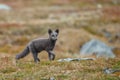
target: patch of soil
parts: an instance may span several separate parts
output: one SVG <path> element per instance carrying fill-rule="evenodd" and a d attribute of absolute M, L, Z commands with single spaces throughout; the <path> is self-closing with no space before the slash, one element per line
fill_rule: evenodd
<path fill-rule="evenodd" d="M 24 25 L 17 23 L 0 23 L 0 28 L 4 28 L 13 27 L 22 27 Z"/>

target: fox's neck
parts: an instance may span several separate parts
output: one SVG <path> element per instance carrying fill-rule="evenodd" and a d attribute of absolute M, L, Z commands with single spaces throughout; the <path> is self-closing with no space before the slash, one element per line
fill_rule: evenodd
<path fill-rule="evenodd" d="M 55 46 L 56 40 L 49 39 L 50 43 L 51 46 Z"/>

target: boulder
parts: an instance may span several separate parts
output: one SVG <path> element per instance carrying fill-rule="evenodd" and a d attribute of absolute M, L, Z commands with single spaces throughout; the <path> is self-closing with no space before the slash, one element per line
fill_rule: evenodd
<path fill-rule="evenodd" d="M 98 58 L 99 57 L 103 57 L 107 59 L 110 58 L 115 58 L 115 55 L 112 51 L 113 48 L 108 46 L 104 43 L 101 41 L 94 39 L 91 40 L 83 45 L 80 51 L 80 55 L 83 56 L 90 56 L 94 55 Z"/>

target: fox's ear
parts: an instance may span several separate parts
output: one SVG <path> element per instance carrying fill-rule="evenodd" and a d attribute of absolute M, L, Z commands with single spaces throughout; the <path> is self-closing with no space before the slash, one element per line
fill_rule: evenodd
<path fill-rule="evenodd" d="M 55 32 L 59 33 L 59 29 L 56 29 Z"/>
<path fill-rule="evenodd" d="M 48 33 L 51 34 L 52 32 L 52 30 L 50 29 L 48 29 Z"/>

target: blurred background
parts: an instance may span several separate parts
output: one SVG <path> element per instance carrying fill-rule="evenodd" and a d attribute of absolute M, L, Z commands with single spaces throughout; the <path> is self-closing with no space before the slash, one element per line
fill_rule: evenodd
<path fill-rule="evenodd" d="M 15 57 L 15 55 L 22 51 L 27 43 L 33 39 L 41 37 L 45 38 L 49 37 L 47 32 L 49 28 L 53 29 L 53 30 L 57 28 L 61 31 L 60 32 L 57 43 L 55 48 L 56 58 L 57 59 L 62 58 L 71 57 L 76 54 L 78 54 L 79 56 L 80 49 L 83 45 L 83 44 L 92 39 L 97 39 L 102 41 L 108 45 L 116 48 L 115 52 L 119 57 L 120 49 L 120 0 L 0 0 L 0 59 L 3 61 L 9 61 L 4 64 L 0 61 L 1 64 L 5 65 L 9 65 L 11 59 Z M 46 60 L 47 58 L 47 54 L 40 54 L 41 60 Z M 33 60 L 31 56 L 27 56 L 30 58 L 26 58 L 22 60 L 25 61 L 31 61 Z M 47 52 L 43 52 L 41 53 L 45 53 Z M 1 69 L 3 69 L 2 67 L 1 65 Z"/>
<path fill-rule="evenodd" d="M 120 47 L 120 1 L 118 0 L 0 0 L 0 6 L 1 4 L 0 11 L 0 52 L 3 53 L 8 53 L 10 54 L 17 53 L 31 40 L 40 37 L 46 37 L 48 36 L 47 32 L 48 28 L 52 28 L 53 30 L 57 28 L 60 29 L 60 33 L 56 49 L 56 51 L 72 53 L 78 53 L 80 48 L 82 44 L 91 39 L 96 38 L 101 40 L 111 45 L 116 47 Z"/>

